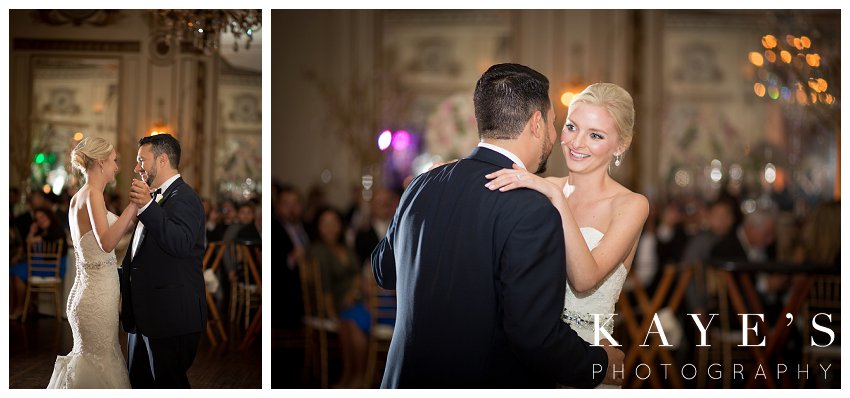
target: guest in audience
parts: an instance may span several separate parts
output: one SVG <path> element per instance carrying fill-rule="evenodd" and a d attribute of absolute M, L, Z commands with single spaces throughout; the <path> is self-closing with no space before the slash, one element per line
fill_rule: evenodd
<path fill-rule="evenodd" d="M 9 198 L 10 201 L 9 206 L 9 216 L 10 226 L 14 226 L 16 217 L 19 213 L 18 207 L 21 201 L 20 189 L 14 187 L 10 187 Z"/>
<path fill-rule="evenodd" d="M 34 222 L 32 223 L 26 238 L 26 244 L 40 241 L 53 242 L 59 241 L 63 242 L 63 253 L 67 253 L 66 236 L 65 229 L 56 217 L 56 213 L 51 208 L 45 207 L 41 207 L 34 210 Z M 25 258 L 24 261 L 19 262 L 10 268 L 10 297 L 13 297 L 14 306 L 10 311 L 10 319 L 17 319 L 27 310 L 24 306 L 24 298 L 28 273 L 28 265 Z M 66 258 L 63 254 L 60 264 L 60 276 L 64 277 L 66 265 Z M 47 276 L 43 271 L 35 275 Z"/>
<path fill-rule="evenodd" d="M 800 243 L 795 252 L 795 261 L 799 263 L 830 264 L 840 268 L 841 226 L 841 211 L 839 202 L 832 202 L 819 205 L 807 216 L 801 229 Z"/>
<path fill-rule="evenodd" d="M 739 204 L 731 195 L 722 195 L 709 205 L 708 211 L 705 215 L 704 220 L 704 230 L 689 239 L 683 251 L 682 262 L 686 264 L 703 264 L 710 260 L 712 247 L 724 238 L 737 229 L 743 216 L 741 215 Z"/>
<path fill-rule="evenodd" d="M 63 189 L 58 196 L 54 195 L 55 204 L 54 209 L 56 213 L 58 220 L 62 223 L 63 227 L 66 231 L 70 231 L 70 227 L 69 212 L 71 199 L 72 195 L 70 195 L 67 189 Z M 120 204 L 120 195 L 119 197 L 119 206 Z"/>
<path fill-rule="evenodd" d="M 338 321 L 338 332 L 340 349 L 343 361 L 341 378 L 334 387 L 339 388 L 363 388 L 367 343 L 367 338 L 371 325 L 370 315 L 363 302 L 361 273 L 362 269 L 355 253 L 345 245 L 343 238 L 343 215 L 330 207 L 316 210 L 316 240 L 310 251 L 311 258 L 315 258 L 320 266 L 325 297 L 324 301 L 329 318 Z"/>
<path fill-rule="evenodd" d="M 355 240 L 355 247 L 358 258 L 361 265 L 371 257 L 371 253 L 386 234 L 399 202 L 399 195 L 392 191 L 385 189 L 380 189 L 375 191 L 374 195 L 369 205 L 368 224 L 363 227 L 357 234 Z"/>
<path fill-rule="evenodd" d="M 645 289 L 652 284 L 655 279 L 658 272 L 659 263 L 658 258 L 656 230 L 657 218 L 657 208 L 654 204 L 650 204 L 649 213 L 637 247 L 635 257 L 632 266 L 632 273 L 640 284 Z M 629 290 L 633 289 L 632 283 L 628 279 L 624 285 L 624 289 Z"/>
<path fill-rule="evenodd" d="M 303 219 L 310 223 L 317 219 L 316 213 L 319 209 L 323 209 L 328 206 L 326 195 L 326 193 L 322 187 L 317 185 L 311 187 L 307 196 L 306 204 L 303 211 Z M 308 225 L 307 227 L 315 231 L 316 225 Z"/>
<path fill-rule="evenodd" d="M 775 261 L 775 225 L 773 216 L 764 210 L 758 210 L 745 216 L 743 225 L 731 231 L 713 245 L 709 254 L 710 258 L 721 261 L 766 262 Z"/>
<path fill-rule="evenodd" d="M 10 238 L 9 261 L 10 266 L 13 266 L 25 260 L 24 253 L 24 246 L 23 241 L 15 226 L 10 226 L 9 229 Z M 11 277 L 10 284 L 10 297 L 9 306 L 10 320 L 18 319 L 16 318 L 21 315 L 15 313 L 17 308 L 22 308 L 23 303 L 19 301 L 19 294 L 20 286 L 16 287 L 14 277 Z"/>
<path fill-rule="evenodd" d="M 293 186 L 285 185 L 280 188 L 274 220 L 272 227 L 272 258 L 275 262 L 272 295 L 272 299 L 275 310 L 272 320 L 272 325 L 279 328 L 293 328 L 301 326 L 301 318 L 303 314 L 303 305 L 299 271 L 297 267 L 298 262 L 303 260 L 310 244 L 302 219 L 302 211 L 301 198 Z"/>
<path fill-rule="evenodd" d="M 33 210 L 37 208 L 48 208 L 52 206 L 45 193 L 39 190 L 32 190 L 28 196 L 28 207 L 16 217 L 15 224 L 18 229 L 18 233 L 23 237 L 27 236 L 34 219 Z"/>
<path fill-rule="evenodd" d="M 236 222 L 230 225 L 224 235 L 222 241 L 225 243 L 250 241 L 252 242 L 259 241 L 259 233 L 256 228 L 254 216 L 255 206 L 253 202 L 247 201 L 240 205 L 237 214 Z M 223 258 L 224 269 L 227 273 L 228 279 L 231 283 L 235 283 L 238 277 L 237 273 L 239 266 L 229 252 Z"/>
<path fill-rule="evenodd" d="M 352 184 L 351 186 L 349 204 L 347 209 L 344 214 L 345 218 L 344 222 L 348 225 L 351 230 L 357 233 L 363 228 L 367 221 L 365 218 L 367 216 L 365 207 L 364 192 L 361 184 Z"/>
<path fill-rule="evenodd" d="M 212 212 L 208 221 L 213 223 L 214 226 L 211 231 L 208 223 L 207 232 L 208 241 L 222 241 L 225 233 L 230 226 L 235 222 L 236 222 L 237 214 L 234 202 L 230 200 L 225 200 Z"/>
<path fill-rule="evenodd" d="M 772 263 L 776 261 L 775 229 L 774 215 L 764 210 L 757 210 L 744 216 L 743 224 L 717 241 L 710 251 L 710 261 L 725 261 L 759 263 Z M 756 289 L 761 296 L 764 304 L 765 319 L 772 323 L 780 314 L 782 307 L 783 286 L 787 285 L 787 279 L 784 275 L 760 273 L 756 275 Z"/>

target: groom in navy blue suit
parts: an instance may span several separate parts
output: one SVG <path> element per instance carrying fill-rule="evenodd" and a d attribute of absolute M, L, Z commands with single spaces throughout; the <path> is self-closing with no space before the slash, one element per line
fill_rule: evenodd
<path fill-rule="evenodd" d="M 128 334 L 129 376 L 133 388 L 190 388 L 186 373 L 194 360 L 201 334 L 205 327 L 207 309 L 205 299 L 202 266 L 205 232 L 205 216 L 201 201 L 196 193 L 181 177 L 177 170 L 181 153 L 178 140 L 167 134 L 141 138 L 135 171 L 142 176 L 142 180 L 134 179 L 129 198 L 139 206 L 139 222 L 134 232 L 131 245 L 123 261 L 121 277 L 122 309 L 122 325 Z"/>
<path fill-rule="evenodd" d="M 474 95 L 475 111 L 481 142 L 468 158 L 433 169 L 414 178 L 404 193 L 387 235 L 372 253 L 372 269 L 380 287 L 397 290 L 397 318 L 381 387 L 448 388 L 466 387 L 485 388 L 553 387 L 558 383 L 578 387 L 595 387 L 603 381 L 614 384 L 612 369 L 622 370 L 623 353 L 615 348 L 590 346 L 561 320 L 566 286 L 565 246 L 560 215 L 545 196 L 528 188 L 496 193 L 485 187 L 485 175 L 515 164 L 542 173 L 557 137 L 546 77 L 528 67 L 515 64 L 493 65 L 478 81 Z"/>

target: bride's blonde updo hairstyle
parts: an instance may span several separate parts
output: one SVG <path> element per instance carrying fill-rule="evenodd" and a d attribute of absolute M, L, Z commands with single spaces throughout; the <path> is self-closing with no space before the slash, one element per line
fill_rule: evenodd
<path fill-rule="evenodd" d="M 572 110 L 574 104 L 583 103 L 601 106 L 605 108 L 613 119 L 618 130 L 620 141 L 619 148 L 622 152 L 629 147 L 633 137 L 633 132 L 635 117 L 634 104 L 631 96 L 624 88 L 612 83 L 594 83 L 587 87 L 573 98 L 570 104 Z"/>
<path fill-rule="evenodd" d="M 113 145 L 108 142 L 104 139 L 99 137 L 86 137 L 78 143 L 71 153 L 71 164 L 74 169 L 78 170 L 81 174 L 86 175 L 90 167 L 98 160 L 103 160 L 107 159 L 114 149 Z"/>

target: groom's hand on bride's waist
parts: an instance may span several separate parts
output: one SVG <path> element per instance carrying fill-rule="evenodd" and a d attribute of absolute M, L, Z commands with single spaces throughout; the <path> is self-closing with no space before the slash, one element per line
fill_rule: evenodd
<path fill-rule="evenodd" d="M 602 383 L 605 384 L 622 386 L 624 382 L 624 378 L 625 374 L 624 369 L 624 360 L 625 354 L 620 350 L 610 345 L 610 342 L 606 339 L 601 339 L 600 344 L 604 349 L 608 357 L 608 366 L 605 378 Z"/>

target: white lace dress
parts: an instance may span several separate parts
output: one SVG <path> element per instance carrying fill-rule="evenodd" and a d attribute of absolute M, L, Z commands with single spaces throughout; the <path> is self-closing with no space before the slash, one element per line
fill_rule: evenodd
<path fill-rule="evenodd" d="M 605 323 L 609 316 L 614 314 L 615 307 L 628 273 L 625 264 L 621 263 L 594 288 L 578 294 L 568 282 L 566 287 L 565 304 L 562 316 L 563 321 L 571 326 L 582 339 L 593 344 L 595 339 L 593 314 L 606 314 L 600 317 L 600 324 L 605 325 L 608 332 L 613 335 L 613 328 L 614 320 Z M 589 249 L 593 250 L 603 238 L 604 234 L 592 227 L 584 227 L 580 230 Z M 601 385 L 597 388 L 611 388 L 616 387 L 609 385 Z M 600 340 L 605 336 L 600 334 Z"/>
<path fill-rule="evenodd" d="M 67 302 L 67 314 L 73 336 L 73 349 L 67 356 L 58 356 L 48 388 L 130 388 L 128 371 L 119 343 L 119 315 L 120 293 L 116 258 L 114 252 L 102 252 L 91 230 L 73 242 L 76 259 L 76 277 Z M 107 218 L 111 226 L 119 217 L 109 212 Z"/>

